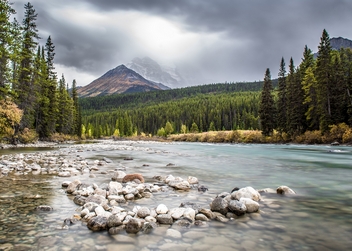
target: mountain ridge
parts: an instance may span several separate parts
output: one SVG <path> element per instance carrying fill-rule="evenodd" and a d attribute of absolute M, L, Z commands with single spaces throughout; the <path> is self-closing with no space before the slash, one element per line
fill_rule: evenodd
<path fill-rule="evenodd" d="M 146 79 L 142 76 L 136 72 L 126 67 L 125 65 L 121 64 L 115 68 L 110 70 L 103 74 L 103 75 L 86 86 L 77 89 L 77 92 L 80 97 L 92 97 L 124 93 L 143 92 L 159 90 L 168 89 L 170 88 L 160 83 L 156 83 L 152 81 Z"/>

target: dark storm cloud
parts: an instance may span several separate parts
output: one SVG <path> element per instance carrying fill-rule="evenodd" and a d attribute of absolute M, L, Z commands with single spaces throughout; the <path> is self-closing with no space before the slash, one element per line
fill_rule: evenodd
<path fill-rule="evenodd" d="M 230 0 L 179 0 L 175 1 L 159 0 L 91 0 L 70 1 L 64 0 L 59 3 L 53 1 L 35 0 L 31 2 L 39 14 L 38 21 L 39 30 L 46 35 L 51 34 L 56 47 L 56 62 L 63 65 L 74 67 L 81 71 L 97 74 L 101 74 L 120 63 L 122 58 L 137 50 L 133 48 L 135 41 L 130 41 L 128 35 L 113 28 L 113 24 L 107 22 L 104 33 L 93 23 L 86 19 L 85 25 L 73 23 L 66 20 L 65 16 L 59 16 L 49 11 L 54 7 L 58 8 L 59 4 L 63 6 L 77 6 L 77 16 L 82 15 L 80 7 L 84 6 L 91 11 L 108 15 L 112 13 L 133 12 L 138 12 L 163 18 L 177 23 L 182 29 L 199 35 L 214 34 L 219 38 L 217 43 L 210 47 L 204 43 L 204 51 L 191 58 L 185 57 L 177 63 L 196 66 L 205 77 L 198 81 L 206 82 L 254 80 L 262 79 L 266 68 L 272 68 L 272 78 L 276 77 L 281 57 L 284 57 L 287 63 L 292 55 L 297 66 L 300 62 L 305 44 L 316 52 L 322 31 L 325 27 L 332 37 L 340 36 L 352 39 L 352 31 L 350 27 L 352 23 L 352 0 L 311 0 L 307 1 L 255 0 L 244 0 L 240 1 Z M 132 51 L 126 50 L 129 44 Z M 202 51 L 202 43 L 198 49 Z"/>

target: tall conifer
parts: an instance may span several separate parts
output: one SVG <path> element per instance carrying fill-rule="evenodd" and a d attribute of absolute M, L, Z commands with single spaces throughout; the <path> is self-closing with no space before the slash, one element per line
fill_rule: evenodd
<path fill-rule="evenodd" d="M 282 58 L 280 63 L 280 67 L 278 75 L 278 89 L 277 116 L 277 126 L 279 133 L 286 132 L 287 126 L 287 97 L 286 92 L 287 94 L 286 79 L 286 71 L 284 58 Z"/>
<path fill-rule="evenodd" d="M 265 136 L 271 136 L 275 127 L 275 112 L 274 99 L 272 93 L 273 88 L 272 85 L 271 76 L 269 68 L 267 68 L 264 79 L 263 89 L 262 89 L 260 106 L 259 111 L 260 120 L 262 129 L 262 134 Z"/>
<path fill-rule="evenodd" d="M 318 107 L 319 115 L 320 129 L 323 133 L 328 131 L 328 127 L 331 123 L 331 78 L 330 74 L 331 60 L 331 50 L 330 40 L 328 32 L 324 29 L 322 33 L 321 39 L 318 48 L 318 54 L 317 61 L 316 70 L 315 74 L 317 82 L 317 89 Z"/>

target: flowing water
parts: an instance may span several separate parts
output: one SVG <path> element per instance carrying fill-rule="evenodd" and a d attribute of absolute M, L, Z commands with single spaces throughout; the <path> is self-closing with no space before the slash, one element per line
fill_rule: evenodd
<path fill-rule="evenodd" d="M 202 184 L 210 189 L 203 194 L 197 191 L 157 193 L 153 198 L 137 200 L 126 205 L 130 209 L 137 204 L 152 208 L 163 202 L 168 208 L 178 207 L 182 202 L 194 202 L 209 208 L 209 204 L 216 195 L 222 192 L 229 192 L 235 187 L 251 186 L 256 189 L 271 188 L 275 189 L 281 185 L 287 185 L 296 192 L 297 196 L 283 196 L 269 193 L 263 194 L 259 213 L 248 214 L 225 223 L 213 220 L 205 227 L 193 227 L 189 229 L 177 229 L 182 235 L 177 237 L 168 235 L 168 226 L 160 226 L 150 234 L 140 233 L 136 235 L 122 234 L 111 236 L 106 232 L 91 232 L 81 221 L 67 228 L 62 228 L 63 220 L 72 216 L 77 207 L 61 187 L 62 181 L 78 179 L 86 183 L 101 185 L 110 181 L 110 176 L 98 171 L 94 178 L 90 178 L 88 173 L 68 178 L 63 178 L 50 175 L 29 175 L 16 176 L 11 174 L 0 179 L 0 250 L 179 250 L 349 250 L 352 244 L 352 148 L 344 146 L 272 145 L 242 144 L 167 143 L 147 142 L 128 142 L 104 141 L 93 144 L 69 145 L 49 150 L 69 158 L 78 156 L 90 160 L 100 160 L 106 156 L 114 162 L 101 167 L 101 171 L 113 170 L 118 167 L 126 169 L 126 173 L 142 172 L 147 182 L 153 182 L 153 176 L 171 174 L 185 179 L 189 176 L 196 176 Z M 38 212 L 33 209 L 42 204 L 52 206 L 55 210 L 48 212 Z M 0 151 L 0 155 L 22 152 L 22 149 Z M 123 160 L 129 156 L 134 160 Z"/>

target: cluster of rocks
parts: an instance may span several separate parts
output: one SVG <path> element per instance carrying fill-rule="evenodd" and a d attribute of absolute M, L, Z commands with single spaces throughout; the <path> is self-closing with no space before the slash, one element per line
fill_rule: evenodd
<path fill-rule="evenodd" d="M 103 166 L 112 161 L 104 157 L 102 160 L 87 160 L 79 155 L 80 150 L 67 150 L 65 151 L 39 152 L 26 154 L 21 153 L 17 154 L 4 155 L 0 156 L 0 177 L 6 176 L 11 173 L 15 175 L 24 175 L 31 174 L 35 175 L 44 174 L 49 174 L 56 175 L 60 177 L 68 177 L 80 175 L 86 173 L 90 173 L 94 178 L 94 172 L 97 172 Z M 72 158 L 67 158 L 68 155 L 76 155 Z"/>
<path fill-rule="evenodd" d="M 189 177 L 187 181 L 179 177 L 169 175 L 165 177 L 154 177 L 159 181 L 163 181 L 164 183 L 153 184 L 147 183 L 141 183 L 139 178 L 124 184 L 113 180 L 105 187 L 100 187 L 95 184 L 88 186 L 83 184 L 78 180 L 68 183 L 62 183 L 68 194 L 76 195 L 73 200 L 80 207 L 75 211 L 79 212 L 73 216 L 73 219 L 86 222 L 88 228 L 93 231 L 107 230 L 111 234 L 117 234 L 123 231 L 135 234 L 139 232 L 148 233 L 161 224 L 174 225 L 182 227 L 201 226 L 207 226 L 209 221 L 214 220 L 222 222 L 227 222 L 247 213 L 259 212 L 259 201 L 262 199 L 260 193 L 252 187 L 238 188 L 234 189 L 231 193 L 224 192 L 218 195 L 210 204 L 210 208 L 202 207 L 195 203 L 191 202 L 183 203 L 178 207 L 169 209 L 166 205 L 160 204 L 154 208 L 150 208 L 143 206 L 134 206 L 131 211 L 120 206 L 128 201 L 143 198 L 149 198 L 153 196 L 153 192 L 159 192 L 165 189 L 176 189 L 187 190 L 193 187 L 191 184 L 198 184 L 198 179 L 194 177 Z M 135 173 L 130 177 L 136 177 Z"/>

